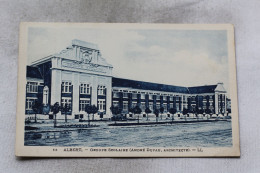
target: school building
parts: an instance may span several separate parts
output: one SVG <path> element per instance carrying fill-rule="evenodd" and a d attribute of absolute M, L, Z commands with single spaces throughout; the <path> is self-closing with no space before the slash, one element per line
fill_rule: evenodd
<path fill-rule="evenodd" d="M 180 113 L 185 109 L 193 110 L 200 109 L 204 110 L 209 109 L 215 114 L 225 114 L 227 109 L 227 93 L 223 86 L 223 83 L 218 83 L 215 85 L 206 85 L 202 86 L 188 87 L 169 85 L 113 77 L 112 72 L 113 66 L 106 61 L 102 56 L 98 46 L 94 44 L 78 40 L 72 40 L 71 45 L 61 52 L 38 60 L 31 63 L 27 68 L 26 80 L 27 80 L 25 107 L 25 114 L 34 114 L 33 106 L 36 101 L 42 105 L 40 113 L 48 115 L 51 111 L 50 106 L 57 102 L 63 107 L 67 102 L 70 108 L 68 113 L 71 118 L 79 118 L 79 115 L 85 114 L 85 105 L 96 105 L 98 108 L 98 115 L 105 117 L 112 117 L 110 109 L 112 105 L 121 108 L 123 114 L 129 114 L 129 110 L 135 106 L 139 106 L 143 112 L 148 106 L 152 112 L 155 108 L 159 109 L 164 106 L 164 112 L 167 114 L 170 108 L 174 108 Z M 60 114 L 65 113 L 61 111 Z"/>

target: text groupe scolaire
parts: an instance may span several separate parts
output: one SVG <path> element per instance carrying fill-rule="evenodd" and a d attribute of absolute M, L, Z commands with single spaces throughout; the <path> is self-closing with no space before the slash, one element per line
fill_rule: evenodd
<path fill-rule="evenodd" d="M 188 152 L 192 150 L 189 149 L 168 149 L 152 148 L 90 148 L 89 152 Z"/>

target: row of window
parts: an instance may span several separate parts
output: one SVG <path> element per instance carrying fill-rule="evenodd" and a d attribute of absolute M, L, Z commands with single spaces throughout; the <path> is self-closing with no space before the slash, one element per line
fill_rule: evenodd
<path fill-rule="evenodd" d="M 113 92 L 113 98 L 118 98 L 120 97 L 119 92 Z M 137 93 L 132 93 L 132 99 L 137 99 Z M 123 93 L 123 98 L 128 98 L 128 93 Z M 140 94 L 140 98 L 143 99 L 145 99 L 145 94 Z M 181 101 L 181 97 L 175 97 L 175 100 L 177 101 Z M 160 100 L 161 99 L 160 95 L 156 95 L 156 100 Z M 155 95 L 149 95 L 149 100 L 153 100 L 153 96 Z M 167 96 L 163 96 L 163 100 L 167 101 L 165 100 L 167 100 Z M 173 100 L 174 97 L 172 96 L 170 96 L 170 101 L 174 101 Z M 184 96 L 184 100 L 186 100 L 185 98 Z"/>
<path fill-rule="evenodd" d="M 85 111 L 85 107 L 88 105 L 90 105 L 90 99 L 82 98 L 81 97 L 79 104 L 79 111 Z M 106 110 L 106 103 L 105 99 L 98 99 L 98 103 L 97 106 L 99 111 L 102 112 Z M 71 103 L 71 98 L 65 98 L 69 100 L 70 100 L 70 102 L 67 103 L 70 105 L 71 108 Z M 66 104 L 62 102 L 62 105 L 64 105 Z"/>
<path fill-rule="evenodd" d="M 182 99 L 181 97 L 175 96 L 170 96 L 169 100 L 172 101 L 173 101 L 174 97 L 176 101 L 181 101 Z M 120 96 L 119 94 L 121 93 L 118 92 L 113 92 L 113 98 L 119 98 Z M 137 99 L 137 93 L 132 93 L 132 99 Z M 123 93 L 123 98 L 128 98 L 128 93 L 124 92 Z M 196 101 L 196 97 L 194 95 L 192 98 L 191 96 L 191 101 L 195 102 Z M 145 99 L 145 94 L 141 93 L 140 96 L 141 99 Z M 156 95 L 156 100 L 160 100 L 161 99 L 160 95 Z M 213 102 L 213 96 L 209 96 L 209 101 L 212 102 Z M 187 96 L 183 96 L 183 101 L 187 101 L 188 96 L 187 98 Z M 153 96 L 155 95 L 149 95 L 149 100 L 153 100 Z M 167 100 L 167 96 L 163 96 L 163 100 L 167 101 L 165 100 Z M 206 101 L 206 97 L 208 96 L 203 96 L 203 101 Z"/>
<path fill-rule="evenodd" d="M 36 82 L 27 82 L 27 93 L 37 93 L 38 91 L 38 83 Z"/>
<path fill-rule="evenodd" d="M 90 105 L 90 99 L 81 98 L 79 104 L 79 111 L 85 111 L 85 109 L 86 105 Z M 64 107 L 66 103 L 70 108 L 70 112 L 71 111 L 72 105 L 72 99 L 69 97 L 62 97 L 61 102 L 61 106 Z M 101 112 L 106 110 L 106 104 L 105 99 L 98 99 L 98 104 L 97 106 L 99 111 Z M 26 101 L 26 110 L 32 110 L 32 107 L 34 103 L 37 99 L 38 98 L 27 98 Z"/>
<path fill-rule="evenodd" d="M 128 111 L 128 101 L 123 101 L 123 109 L 124 111 Z M 145 102 L 141 102 L 140 105 L 141 110 L 144 111 L 145 111 L 146 107 L 146 106 Z M 153 102 L 149 102 L 149 105 L 148 106 L 150 110 L 153 110 L 154 109 L 153 104 Z M 118 107 L 119 105 L 119 101 L 113 101 L 113 106 Z M 165 113 L 167 110 L 167 103 L 163 103 L 162 106 L 164 107 Z M 161 104 L 160 103 L 156 103 L 156 109 L 160 109 L 161 108 Z M 137 102 L 133 101 L 132 103 L 132 107 L 133 107 L 137 106 Z M 176 103 L 176 108 L 178 112 L 179 110 L 179 108 L 180 104 L 178 103 Z M 173 108 L 174 107 L 173 103 L 170 103 L 169 106 L 169 108 Z"/>
<path fill-rule="evenodd" d="M 38 83 L 36 82 L 28 82 L 27 85 L 27 93 L 37 93 L 38 91 Z M 72 83 L 70 82 L 62 82 L 62 89 L 61 87 L 62 93 L 71 93 L 72 91 Z M 91 88 L 89 84 L 81 83 L 80 86 L 80 94 L 91 94 Z M 98 95 L 105 95 L 105 90 L 106 90 L 105 86 L 103 86 L 99 85 L 97 89 L 98 89 Z"/>
<path fill-rule="evenodd" d="M 82 83 L 80 85 L 80 94 L 91 94 L 91 88 L 90 84 Z M 72 91 L 72 83 L 70 82 L 62 82 L 62 89 L 61 87 L 62 93 L 71 93 Z M 97 89 L 98 93 L 98 95 L 106 95 L 106 87 L 101 85 L 99 85 Z"/>
<path fill-rule="evenodd" d="M 85 111 L 85 109 L 86 105 L 90 105 L 90 99 L 86 98 L 81 98 L 79 104 L 79 110 L 81 111 Z M 105 99 L 98 99 L 98 110 L 101 112 L 106 110 L 106 104 Z M 38 99 L 36 98 L 27 98 L 26 101 L 26 110 L 32 110 L 33 103 Z M 72 101 L 70 97 L 62 97 L 61 101 L 61 105 L 64 107 L 66 103 L 71 109 L 72 105 Z M 123 110 L 127 111 L 128 109 L 128 101 L 123 101 Z M 140 107 L 142 110 L 144 112 L 146 107 L 145 102 L 141 102 Z M 149 109 L 152 110 L 153 110 L 153 102 L 149 102 Z M 119 106 L 119 102 L 117 101 L 113 101 L 113 106 Z M 156 108 L 158 109 L 162 108 L 161 107 L 161 104 L 157 102 L 156 104 Z M 179 108 L 180 104 L 178 103 L 176 103 L 176 107 L 177 111 L 181 110 Z M 162 106 L 163 106 L 165 111 L 167 110 L 167 105 L 165 102 Z M 133 107 L 137 106 L 137 102 L 132 102 L 132 107 Z M 169 103 L 169 108 L 173 108 L 174 107 L 173 103 Z M 187 108 L 187 104 L 183 104 L 183 108 Z M 211 103 L 208 107 L 213 108 L 213 106 Z M 204 104 L 203 103 L 203 108 L 206 109 L 206 105 Z M 223 105 L 224 107 L 224 104 Z"/>

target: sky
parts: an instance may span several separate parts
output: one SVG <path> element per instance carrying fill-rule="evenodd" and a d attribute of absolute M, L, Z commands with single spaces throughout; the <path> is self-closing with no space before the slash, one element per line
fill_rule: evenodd
<path fill-rule="evenodd" d="M 113 76 L 130 79 L 181 86 L 196 86 L 217 84 L 219 82 L 223 82 L 226 90 L 229 91 L 228 78 L 228 61 L 227 38 L 227 32 L 224 30 L 176 30 L 132 29 L 104 29 L 106 28 L 95 29 L 71 27 L 56 28 L 46 27 L 30 27 L 28 31 L 28 64 L 34 61 L 59 52 L 71 45 L 71 40 L 76 39 L 97 44 L 103 57 L 109 63 L 113 65 Z"/>

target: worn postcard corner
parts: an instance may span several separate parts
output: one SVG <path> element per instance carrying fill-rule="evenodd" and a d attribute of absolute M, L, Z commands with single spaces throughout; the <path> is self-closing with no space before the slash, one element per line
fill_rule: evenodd
<path fill-rule="evenodd" d="M 240 157 L 239 138 L 237 90 L 234 39 L 234 30 L 233 25 L 227 24 L 206 25 L 200 24 L 127 24 L 67 23 L 21 23 L 20 29 L 17 114 L 16 149 L 16 156 L 39 157 L 236 157 Z"/>

